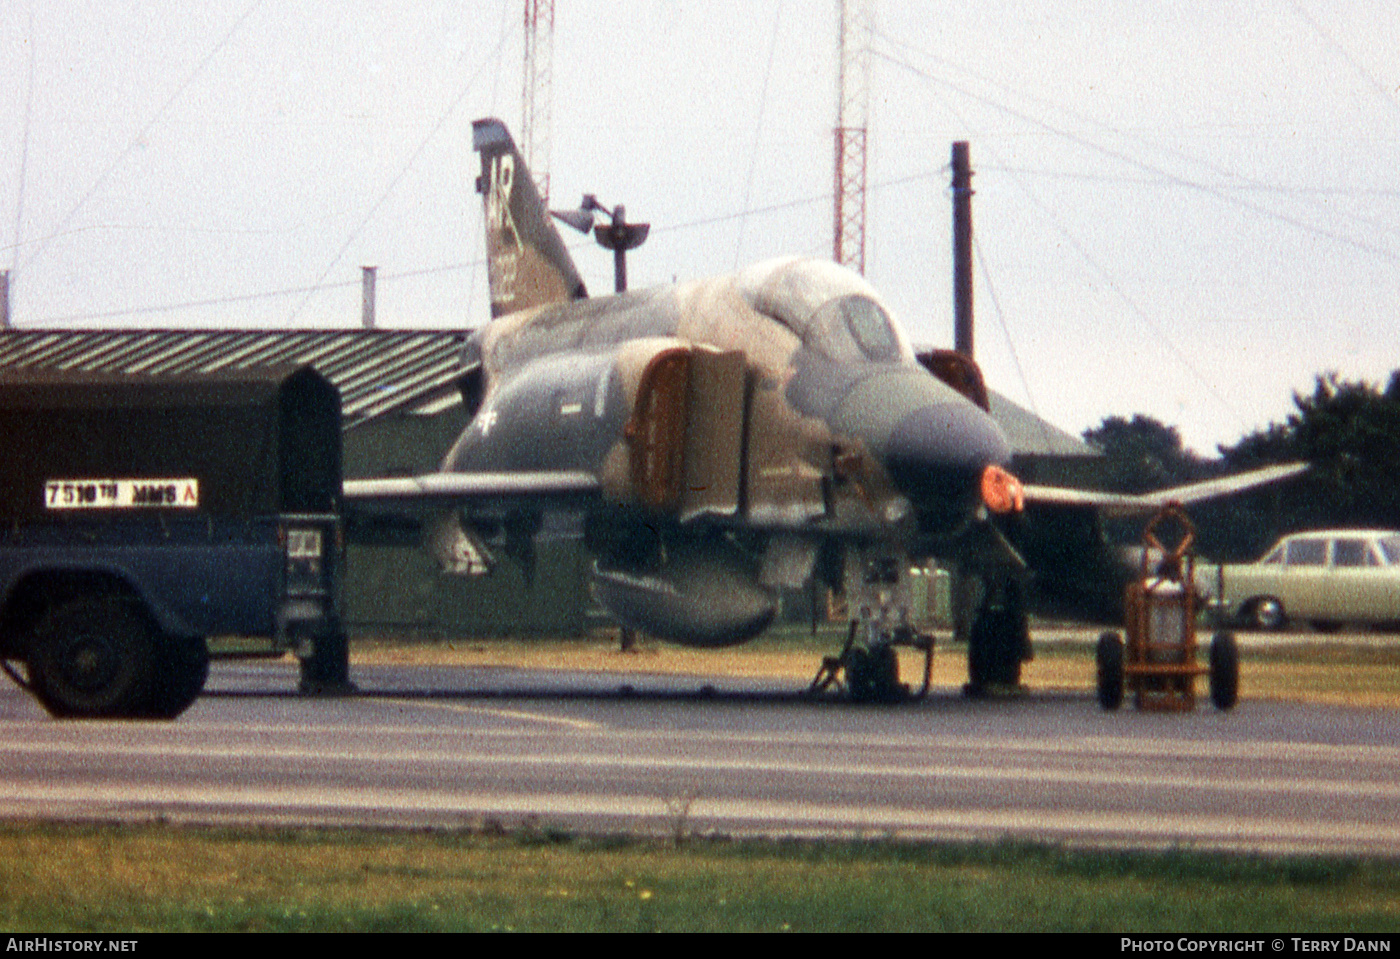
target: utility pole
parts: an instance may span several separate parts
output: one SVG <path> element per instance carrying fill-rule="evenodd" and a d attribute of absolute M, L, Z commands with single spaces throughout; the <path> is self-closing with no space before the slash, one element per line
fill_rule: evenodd
<path fill-rule="evenodd" d="M 625 206 L 618 205 L 611 209 L 600 203 L 594 194 L 584 194 L 579 210 L 561 211 L 551 211 L 551 215 L 579 231 L 585 233 L 592 231 L 599 245 L 612 251 L 614 255 L 615 292 L 620 293 L 627 291 L 626 252 L 639 246 L 646 240 L 649 233 L 649 223 L 629 223 L 626 219 Z M 609 224 L 595 224 L 595 213 L 601 213 L 609 218 Z"/>
<path fill-rule="evenodd" d="M 954 350 L 970 360 L 974 358 L 973 281 L 971 202 L 974 190 L 970 187 L 972 175 L 968 141 L 952 143 L 953 249 L 954 283 Z"/>
<path fill-rule="evenodd" d="M 0 270 L 0 329 L 6 329 L 11 328 L 9 284 L 10 270 Z"/>
<path fill-rule="evenodd" d="M 611 211 L 611 223 L 607 225 L 600 224 L 594 227 L 595 239 L 600 245 L 614 252 L 615 284 L 615 292 L 620 293 L 627 291 L 626 252 L 642 244 L 649 234 L 649 223 L 634 224 L 626 222 L 625 207 L 619 204 Z"/>
<path fill-rule="evenodd" d="M 377 267 L 365 266 L 362 270 L 362 324 L 364 328 L 371 329 L 375 328 L 376 297 L 376 277 Z"/>

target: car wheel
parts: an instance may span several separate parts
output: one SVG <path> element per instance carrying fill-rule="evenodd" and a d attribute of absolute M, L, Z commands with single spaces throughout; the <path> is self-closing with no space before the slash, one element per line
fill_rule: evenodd
<path fill-rule="evenodd" d="M 1288 620 L 1282 602 L 1272 597 L 1260 597 L 1251 601 L 1249 608 L 1248 622 L 1256 629 L 1268 631 L 1274 631 L 1282 629 Z"/>

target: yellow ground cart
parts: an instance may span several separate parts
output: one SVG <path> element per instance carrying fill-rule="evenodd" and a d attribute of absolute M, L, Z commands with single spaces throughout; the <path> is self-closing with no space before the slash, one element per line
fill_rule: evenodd
<path fill-rule="evenodd" d="M 1139 710 L 1188 711 L 1196 706 L 1196 678 L 1208 674 L 1211 700 L 1218 709 L 1229 710 L 1238 700 L 1239 655 L 1234 633 L 1218 632 L 1211 641 L 1207 667 L 1198 664 L 1196 626 L 1199 598 L 1194 585 L 1194 526 L 1179 506 L 1166 506 L 1145 528 L 1139 579 L 1128 586 L 1125 601 L 1126 648 L 1122 636 L 1112 631 L 1100 635 L 1096 652 L 1098 701 L 1105 710 L 1116 710 L 1122 703 L 1126 689 L 1132 692 Z M 1168 550 L 1162 539 L 1175 540 L 1176 545 Z"/>

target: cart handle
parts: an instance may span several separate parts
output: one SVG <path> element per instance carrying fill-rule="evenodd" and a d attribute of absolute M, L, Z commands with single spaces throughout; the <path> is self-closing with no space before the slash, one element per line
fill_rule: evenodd
<path fill-rule="evenodd" d="M 1176 564 L 1184 557 L 1194 541 L 1196 528 L 1179 503 L 1169 503 L 1155 515 L 1144 530 L 1144 540 L 1149 549 L 1144 551 L 1143 561 L 1145 565 L 1151 548 L 1162 552 L 1165 562 Z M 1173 550 L 1168 551 L 1157 536 L 1157 527 L 1169 520 L 1173 520 L 1185 531 L 1180 541 Z"/>

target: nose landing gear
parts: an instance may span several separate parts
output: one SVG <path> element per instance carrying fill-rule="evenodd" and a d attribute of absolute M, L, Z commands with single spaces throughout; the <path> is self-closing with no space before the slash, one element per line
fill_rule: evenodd
<path fill-rule="evenodd" d="M 809 688 L 809 694 L 816 695 L 833 688 L 844 691 L 853 702 L 887 704 L 925 698 L 930 688 L 934 647 L 934 637 L 917 633 L 907 626 L 884 634 L 872 629 L 873 623 L 856 619 L 851 621 L 847 641 L 838 655 L 825 657 Z M 899 680 L 898 646 L 913 648 L 924 653 L 922 682 L 917 691 Z M 871 632 L 875 632 L 875 642 L 869 640 Z"/>
<path fill-rule="evenodd" d="M 845 692 L 854 703 L 894 703 L 925 698 L 930 687 L 934 646 L 933 636 L 919 633 L 913 625 L 909 565 L 907 557 L 900 555 L 877 555 L 873 557 L 862 557 L 859 564 L 848 563 L 846 571 L 846 594 L 860 612 L 850 620 L 846 641 L 838 655 L 825 657 L 809 688 L 809 694 L 816 695 L 834 689 Z M 924 657 L 922 684 L 916 692 L 900 680 L 897 649 L 901 646 L 923 651 Z"/>

